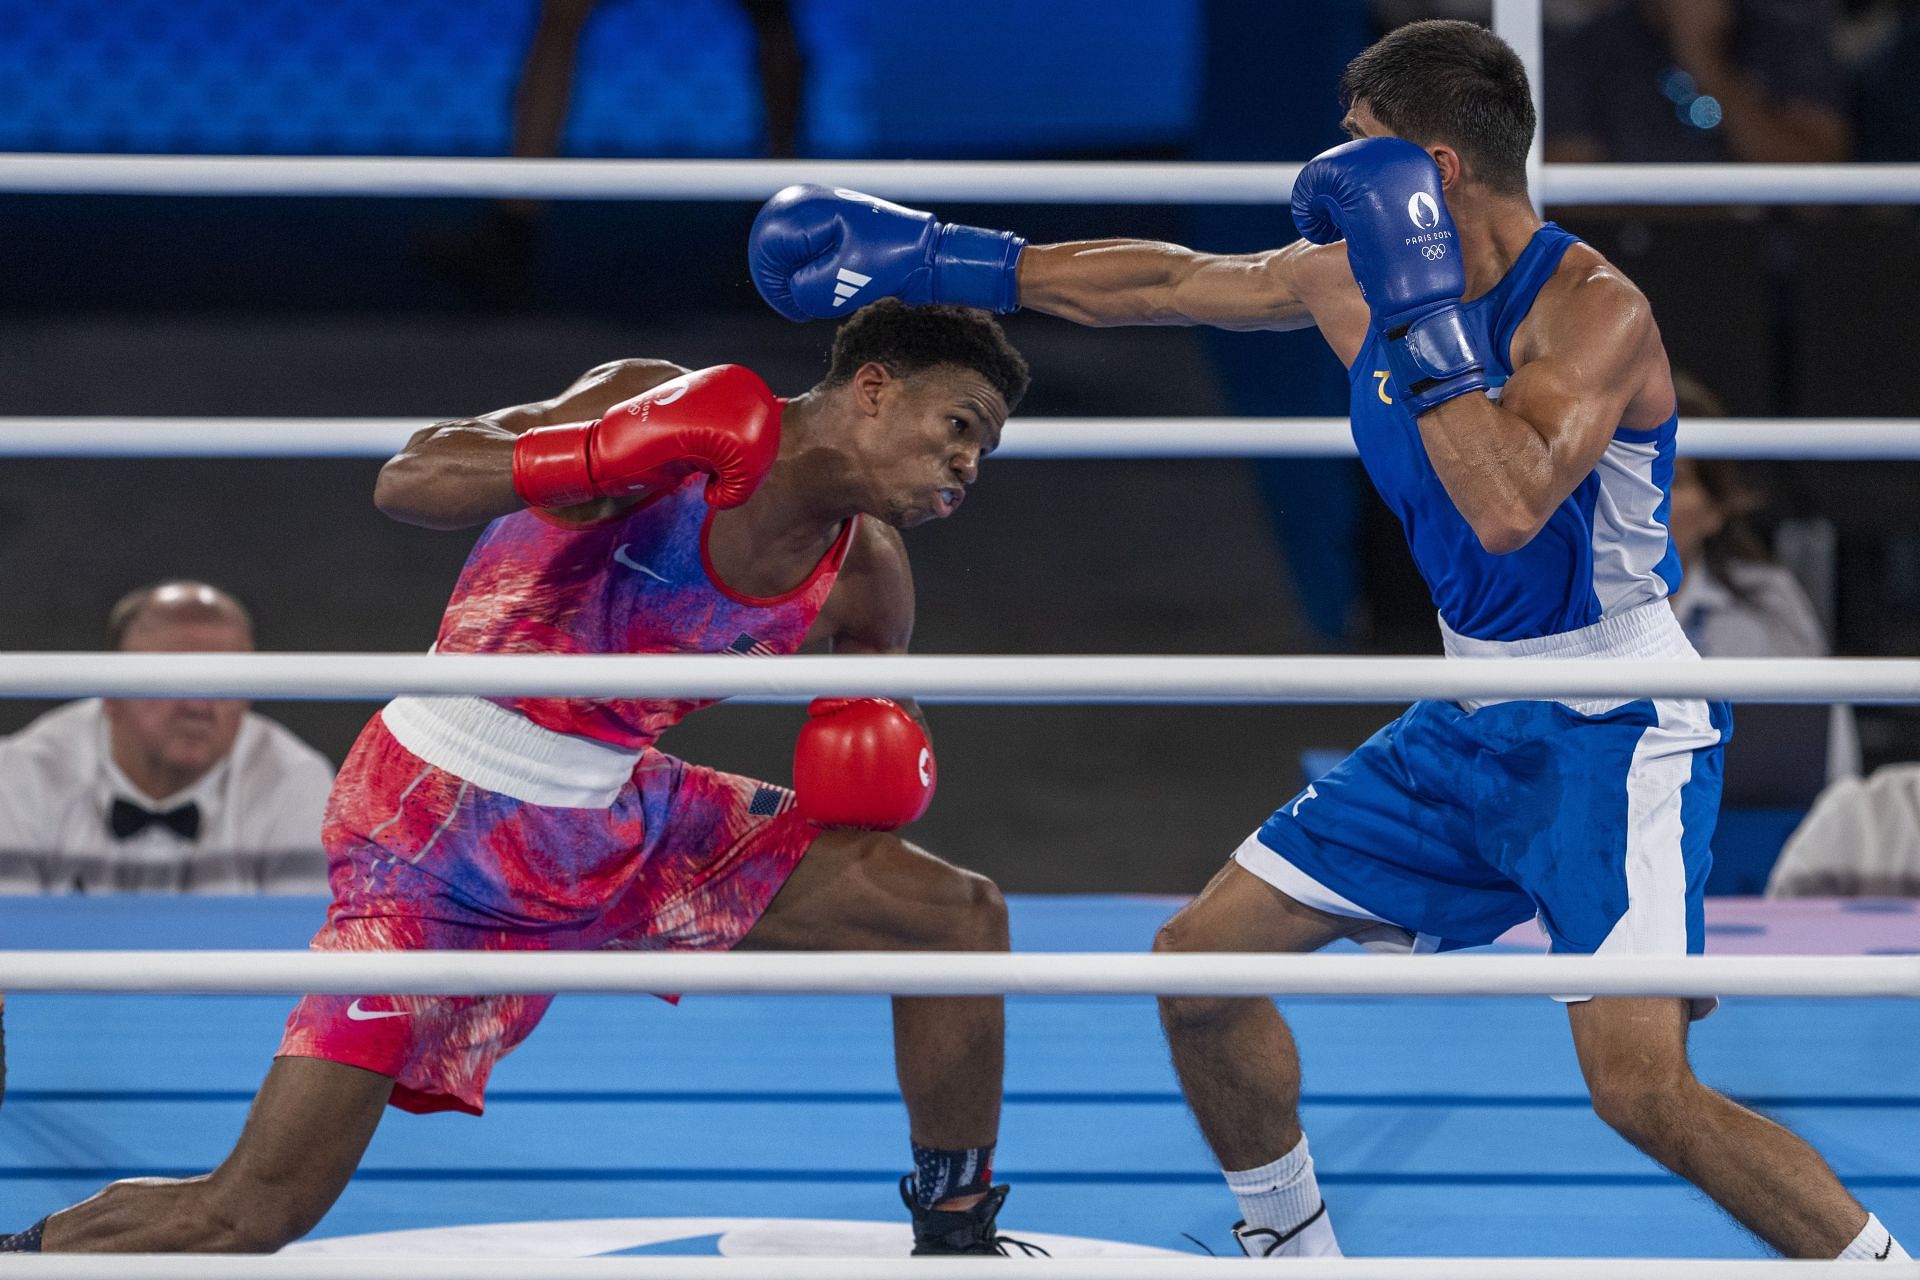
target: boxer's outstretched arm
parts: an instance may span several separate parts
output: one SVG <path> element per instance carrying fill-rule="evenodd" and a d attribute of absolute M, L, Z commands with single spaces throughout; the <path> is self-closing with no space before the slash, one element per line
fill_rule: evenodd
<path fill-rule="evenodd" d="M 1236 330 L 1298 329 L 1318 323 L 1338 354 L 1349 361 L 1364 335 L 1365 309 L 1340 246 L 1298 243 L 1273 251 L 1244 255 L 1216 255 L 1151 241 L 1107 240 L 1032 246 L 1015 233 L 941 222 L 931 213 L 842 188 L 803 184 L 783 189 L 764 205 L 749 236 L 749 267 L 757 288 L 772 308 L 795 322 L 839 317 L 852 297 L 896 296 L 911 304 L 950 303 L 1006 313 L 1025 306 L 1088 325 L 1203 325 Z"/>
<path fill-rule="evenodd" d="M 1310 299 L 1327 285 L 1317 259 L 1329 257 L 1326 249 L 1299 241 L 1280 249 L 1244 255 L 1209 254 L 1166 243 L 1130 240 L 1103 240 L 1027 247 L 1018 264 L 1018 304 L 1089 326 L 1150 325 L 1202 325 L 1233 330 L 1292 330 L 1316 323 Z M 1345 275 L 1344 255 L 1335 250 L 1340 274 Z"/>
<path fill-rule="evenodd" d="M 659 359 L 624 359 L 597 366 L 583 374 L 569 388 L 551 399 L 505 408 L 478 417 L 446 421 L 417 432 L 402 451 L 384 465 L 376 483 L 374 504 L 392 519 L 433 529 L 448 530 L 477 526 L 526 506 L 514 490 L 512 460 L 515 437 L 534 428 L 595 420 L 619 404 L 687 371 Z M 585 521 L 606 513 L 607 502 L 597 502 L 556 514 Z"/>
<path fill-rule="evenodd" d="M 1419 416 L 1417 423 L 1429 457 L 1448 494 L 1488 551 L 1506 555 L 1528 544 L 1560 505 L 1598 464 L 1619 426 L 1653 427 L 1673 411 L 1665 352 L 1645 296 L 1609 267 L 1600 266 L 1570 288 L 1565 298 L 1539 318 L 1540 332 L 1528 342 L 1537 351 L 1516 368 L 1497 402 L 1477 393 L 1450 400 Z"/>

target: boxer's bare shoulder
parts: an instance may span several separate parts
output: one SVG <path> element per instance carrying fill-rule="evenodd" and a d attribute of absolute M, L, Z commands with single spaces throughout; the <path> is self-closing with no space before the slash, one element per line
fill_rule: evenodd
<path fill-rule="evenodd" d="M 880 520 L 860 519 L 835 585 L 806 639 L 806 648 L 815 651 L 882 653 L 905 653 L 915 624 L 916 601 L 912 569 L 900 532 Z"/>

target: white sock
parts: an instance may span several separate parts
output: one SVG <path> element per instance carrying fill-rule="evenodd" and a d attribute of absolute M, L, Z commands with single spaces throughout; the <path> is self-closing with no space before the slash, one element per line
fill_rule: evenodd
<path fill-rule="evenodd" d="M 1341 1256 L 1318 1187 L 1307 1141 L 1304 1137 L 1290 1153 L 1267 1165 L 1244 1171 L 1223 1171 L 1226 1182 L 1238 1200 L 1246 1227 L 1261 1234 L 1271 1233 L 1279 1242 L 1264 1241 L 1270 1252 L 1257 1241 L 1243 1239 L 1242 1244 L 1257 1256 Z"/>
<path fill-rule="evenodd" d="M 1870 1214 L 1869 1218 L 1859 1234 L 1839 1256 L 1838 1260 L 1875 1261 L 1911 1261 L 1910 1257 L 1875 1216 Z"/>

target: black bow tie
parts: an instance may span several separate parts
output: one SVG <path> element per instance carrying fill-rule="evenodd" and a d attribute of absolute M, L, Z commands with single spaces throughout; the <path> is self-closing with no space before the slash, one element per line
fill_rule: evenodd
<path fill-rule="evenodd" d="M 200 831 L 202 816 L 198 804 L 190 802 L 164 812 L 150 810 L 134 802 L 121 798 L 114 798 L 110 813 L 110 827 L 114 836 L 122 840 L 132 837 L 150 825 L 157 822 L 169 828 L 183 838 L 190 840 L 196 839 Z"/>

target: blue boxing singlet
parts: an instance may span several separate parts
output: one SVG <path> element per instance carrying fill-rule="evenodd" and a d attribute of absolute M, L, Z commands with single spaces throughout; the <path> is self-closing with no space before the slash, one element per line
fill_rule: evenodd
<path fill-rule="evenodd" d="M 1559 506 L 1530 543 L 1508 555 L 1487 552 L 1435 473 L 1413 416 L 1393 400 L 1381 338 L 1371 331 L 1349 370 L 1351 427 L 1360 457 L 1379 493 L 1401 521 L 1411 552 L 1447 627 L 1459 636 L 1488 641 L 1527 640 L 1582 628 L 1669 596 L 1680 584 L 1680 562 L 1667 528 L 1678 414 L 1651 430 L 1618 429 L 1598 465 Z M 1489 292 L 1462 305 L 1465 323 L 1491 358 L 1488 376 L 1494 398 L 1511 374 L 1510 342 L 1540 290 L 1577 238 L 1550 222 L 1540 227 L 1509 271 Z"/>

